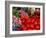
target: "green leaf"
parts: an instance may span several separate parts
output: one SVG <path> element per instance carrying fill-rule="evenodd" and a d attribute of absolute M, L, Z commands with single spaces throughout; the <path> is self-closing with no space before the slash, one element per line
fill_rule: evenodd
<path fill-rule="evenodd" d="M 12 15 L 17 16 L 15 17 L 19 18 L 19 15 L 18 10 L 14 9 L 12 11 Z"/>

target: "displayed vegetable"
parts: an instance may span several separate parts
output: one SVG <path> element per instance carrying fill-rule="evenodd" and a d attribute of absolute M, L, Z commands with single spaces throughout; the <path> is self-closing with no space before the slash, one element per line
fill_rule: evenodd
<path fill-rule="evenodd" d="M 27 11 L 28 9 L 27 13 L 24 8 L 22 9 L 23 8 L 20 9 L 17 8 L 13 9 L 13 11 L 12 22 L 13 26 L 12 24 L 13 32 L 15 30 L 16 31 L 20 31 L 33 30 L 40 30 L 40 12 L 38 8 L 35 8 L 35 9 L 32 14 L 31 10 L 30 12 L 28 8 Z M 30 18 L 30 16 L 31 14 L 32 16 Z M 18 9 L 18 10 L 17 11 L 17 9 Z M 30 14 L 30 15 L 29 15 L 29 14 Z"/>

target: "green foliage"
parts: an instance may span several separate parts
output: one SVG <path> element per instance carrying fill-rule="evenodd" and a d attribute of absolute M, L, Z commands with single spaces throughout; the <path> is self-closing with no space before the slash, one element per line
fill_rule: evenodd
<path fill-rule="evenodd" d="M 18 19 L 19 18 L 19 14 L 17 9 L 16 11 L 17 8 L 13 9 L 12 8 L 12 13 L 14 17 L 15 15 Z"/>

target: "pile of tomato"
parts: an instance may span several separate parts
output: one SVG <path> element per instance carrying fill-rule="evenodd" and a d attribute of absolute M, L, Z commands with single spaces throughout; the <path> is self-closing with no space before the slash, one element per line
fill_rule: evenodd
<path fill-rule="evenodd" d="M 20 19 L 22 24 L 20 28 L 17 28 L 17 30 L 40 30 L 40 17 L 38 16 L 33 16 L 30 18 L 27 16 L 21 16 Z"/>

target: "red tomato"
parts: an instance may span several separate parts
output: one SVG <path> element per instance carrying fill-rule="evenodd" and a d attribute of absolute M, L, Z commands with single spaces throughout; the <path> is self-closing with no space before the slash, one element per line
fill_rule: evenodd
<path fill-rule="evenodd" d="M 25 19 L 28 20 L 28 16 L 24 16 Z"/>
<path fill-rule="evenodd" d="M 40 30 L 40 25 L 36 25 L 36 30 Z"/>
<path fill-rule="evenodd" d="M 37 25 L 39 23 L 36 21 L 35 20 L 34 25 Z"/>
<path fill-rule="evenodd" d="M 34 25 L 32 24 L 29 26 L 32 28 L 34 28 Z"/>
<path fill-rule="evenodd" d="M 35 20 L 35 18 L 33 16 L 30 21 L 33 23 Z"/>
<path fill-rule="evenodd" d="M 23 30 L 27 30 L 27 27 L 23 27 Z"/>
<path fill-rule="evenodd" d="M 31 28 L 28 28 L 28 30 L 31 30 Z"/>
<path fill-rule="evenodd" d="M 25 26 L 30 27 L 30 25 L 28 24 Z"/>

